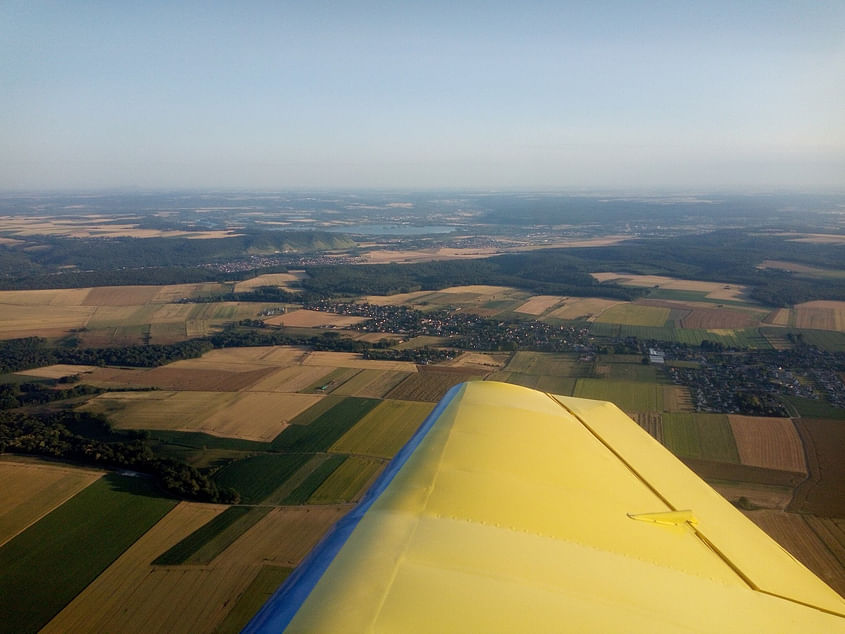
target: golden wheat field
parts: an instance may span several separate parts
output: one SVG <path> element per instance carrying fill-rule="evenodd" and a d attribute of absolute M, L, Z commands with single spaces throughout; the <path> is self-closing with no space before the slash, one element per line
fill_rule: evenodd
<path fill-rule="evenodd" d="M 532 297 L 527 301 L 518 307 L 513 311 L 537 316 L 542 314 L 553 307 L 565 300 L 567 298 L 560 296 L 548 296 L 543 295 Z"/>

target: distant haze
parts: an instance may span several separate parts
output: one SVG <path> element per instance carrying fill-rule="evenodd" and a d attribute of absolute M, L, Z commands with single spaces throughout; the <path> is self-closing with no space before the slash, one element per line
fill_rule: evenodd
<path fill-rule="evenodd" d="M 8 0 L 0 4 L 0 190 L 120 187 L 164 188 L 407 187 L 544 187 L 845 188 L 845 1 L 715 1 L 483 2 L 479 1 L 377 2 L 54 2 Z"/>

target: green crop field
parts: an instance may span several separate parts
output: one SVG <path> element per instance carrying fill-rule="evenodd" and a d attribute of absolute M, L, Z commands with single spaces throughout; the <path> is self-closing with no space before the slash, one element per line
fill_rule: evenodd
<path fill-rule="evenodd" d="M 663 327 L 669 317 L 670 309 L 665 307 L 633 304 L 618 304 L 607 309 L 600 314 L 596 321 L 600 323 L 609 323 L 626 325 Z"/>
<path fill-rule="evenodd" d="M 800 417 L 809 418 L 840 419 L 845 419 L 845 409 L 837 408 L 830 405 L 827 401 L 803 398 L 791 396 L 784 396 L 783 399 L 791 408 L 795 410 Z"/>
<path fill-rule="evenodd" d="M 34 632 L 41 628 L 121 554 L 175 506 L 175 500 L 159 497 L 151 479 L 110 474 L 98 480 L 8 542 L 0 550 L 0 629 L 11 632 Z"/>
<path fill-rule="evenodd" d="M 516 352 L 506 367 L 504 371 L 522 374 L 563 377 L 583 377 L 591 369 L 578 361 L 577 355 L 534 352 L 521 352 Z"/>
<path fill-rule="evenodd" d="M 236 634 L 242 630 L 250 620 L 291 573 L 294 569 L 280 566 L 266 565 L 261 567 L 257 575 L 240 597 L 221 625 L 215 630 L 216 634 Z"/>
<path fill-rule="evenodd" d="M 248 504 L 258 503 L 275 491 L 281 484 L 311 458 L 310 454 L 300 453 L 294 454 L 260 454 L 227 465 L 214 474 L 213 478 L 219 487 L 230 487 L 239 492 L 242 502 Z"/>
<path fill-rule="evenodd" d="M 358 456 L 350 456 L 314 493 L 308 501 L 312 504 L 321 504 L 356 501 L 363 492 L 362 490 L 375 476 L 386 463 L 376 458 L 370 458 Z"/>
<path fill-rule="evenodd" d="M 663 373 L 658 371 L 658 368 L 653 365 L 643 365 L 638 359 L 637 363 L 612 363 L 606 365 L 607 371 L 607 378 L 611 379 L 631 381 L 640 381 L 656 383 L 666 381 Z"/>
<path fill-rule="evenodd" d="M 625 325 L 595 322 L 591 326 L 591 334 L 600 337 L 636 337 L 642 340 L 652 339 L 658 341 L 677 342 L 697 346 L 704 340 L 721 343 L 726 346 L 735 347 L 747 347 L 759 349 L 771 349 L 771 346 L 764 336 L 755 328 L 713 330 Z"/>
<path fill-rule="evenodd" d="M 316 403 L 306 410 L 302 412 L 289 422 L 292 425 L 308 425 L 345 399 L 336 395 L 328 395 Z"/>
<path fill-rule="evenodd" d="M 663 386 L 651 383 L 622 381 L 586 378 L 577 380 L 574 391 L 572 396 L 609 401 L 614 403 L 624 411 L 641 412 L 655 411 L 659 412 L 663 410 Z"/>
<path fill-rule="evenodd" d="M 232 506 L 212 519 L 168 550 L 152 562 L 155 565 L 208 564 L 247 530 L 253 526 L 269 512 L 270 507 L 258 507 Z"/>
<path fill-rule="evenodd" d="M 842 352 L 845 351 L 845 333 L 832 331 L 808 330 L 801 330 L 797 331 L 802 337 L 803 342 L 810 345 L 815 345 L 826 350 Z"/>
<path fill-rule="evenodd" d="M 386 458 L 392 458 L 414 433 L 435 405 L 431 403 L 386 400 L 366 415 L 352 428 L 330 447 L 329 451 L 341 453 L 361 454 Z"/>
<path fill-rule="evenodd" d="M 536 389 L 549 393 L 564 396 L 572 395 L 577 379 L 573 378 L 548 376 L 539 376 Z"/>
<path fill-rule="evenodd" d="M 739 455 L 727 416 L 722 414 L 666 413 L 662 415 L 663 437 L 664 443 L 669 450 L 681 457 L 696 458 L 739 464 Z"/>
<path fill-rule="evenodd" d="M 303 480 L 304 481 L 285 497 L 282 504 L 293 505 L 297 505 L 304 504 L 332 473 L 342 465 L 347 456 L 337 455 L 332 455 L 325 460 Z"/>
<path fill-rule="evenodd" d="M 347 397 L 322 414 L 307 425 L 292 425 L 285 429 L 272 443 L 273 448 L 278 450 L 304 452 L 318 452 L 327 450 L 333 443 L 351 428 L 365 415 L 379 404 L 380 400 Z"/>

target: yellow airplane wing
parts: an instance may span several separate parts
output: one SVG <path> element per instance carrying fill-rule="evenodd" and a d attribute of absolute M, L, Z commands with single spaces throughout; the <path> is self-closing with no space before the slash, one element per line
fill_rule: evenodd
<path fill-rule="evenodd" d="M 245 631 L 335 632 L 675 632 L 845 632 L 845 601 L 733 507 L 611 403 L 548 394 L 504 383 L 472 382 L 453 387 L 355 510 L 345 517 L 253 619 Z"/>

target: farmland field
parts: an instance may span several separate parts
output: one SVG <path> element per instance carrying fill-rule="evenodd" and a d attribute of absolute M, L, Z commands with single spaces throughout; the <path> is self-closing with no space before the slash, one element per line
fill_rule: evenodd
<path fill-rule="evenodd" d="M 149 369 L 97 368 L 86 375 L 85 379 L 88 384 L 110 386 L 153 387 L 166 390 L 235 392 L 251 386 L 273 372 L 273 368 L 260 366 L 252 370 L 245 366 L 237 367 L 233 370 L 223 369 L 189 369 L 172 364 Z"/>
<path fill-rule="evenodd" d="M 613 306 L 602 312 L 595 320 L 600 323 L 612 323 L 624 325 L 662 327 L 666 322 L 670 313 L 670 309 L 663 307 L 626 303 Z"/>
<path fill-rule="evenodd" d="M 272 445 L 275 449 L 302 452 L 314 452 L 325 451 L 360 419 L 379 404 L 379 400 L 347 397 L 306 425 L 293 424 L 288 427 L 273 441 Z"/>
<path fill-rule="evenodd" d="M 362 371 L 356 368 L 335 368 L 317 381 L 308 386 L 302 391 L 308 393 L 312 393 L 329 394 Z"/>
<path fill-rule="evenodd" d="M 311 496 L 346 460 L 346 456 L 333 455 L 328 457 L 314 470 L 292 491 L 283 499 L 283 504 L 294 505 L 300 505 L 305 503 Z"/>
<path fill-rule="evenodd" d="M 662 423 L 662 416 L 658 413 L 646 412 L 644 413 L 634 413 L 631 417 L 641 427 L 660 443 L 665 445 Z"/>
<path fill-rule="evenodd" d="M 845 332 L 845 302 L 839 301 L 825 301 L 819 300 L 796 305 L 793 310 L 795 315 L 795 326 L 799 328 Z"/>
<path fill-rule="evenodd" d="M 269 507 L 230 506 L 163 553 L 151 563 L 156 565 L 207 564 L 269 512 Z"/>
<path fill-rule="evenodd" d="M 505 368 L 505 371 L 523 374 L 530 374 L 560 377 L 575 377 L 584 376 L 584 370 L 578 360 L 577 356 L 573 354 L 563 354 L 517 351 Z"/>
<path fill-rule="evenodd" d="M 272 493 L 311 458 L 310 454 L 297 453 L 295 454 L 261 454 L 237 461 L 224 467 L 214 474 L 213 479 L 219 487 L 232 487 L 241 494 L 241 502 L 248 504 L 259 503 Z"/>
<path fill-rule="evenodd" d="M 112 392 L 93 398 L 79 410 L 109 415 L 117 428 L 202 432 L 214 435 L 264 442 L 272 441 L 285 427 L 290 419 L 314 405 L 322 397 L 318 395 L 253 392 L 231 393 L 227 392 L 161 391 L 146 392 Z"/>
<path fill-rule="evenodd" d="M 458 368 L 448 368 L 440 366 L 423 366 L 417 374 L 412 374 L 385 396 L 390 399 L 414 401 L 425 401 L 436 402 L 440 400 L 452 386 L 465 381 L 480 379 L 484 376 L 479 371 L 465 370 Z"/>
<path fill-rule="evenodd" d="M 403 361 L 388 361 L 364 359 L 362 355 L 355 353 L 313 351 L 304 358 L 302 363 L 306 366 L 325 366 L 331 368 L 337 368 L 341 367 L 350 368 L 387 370 L 410 372 L 416 372 L 417 368 L 414 363 Z"/>
<path fill-rule="evenodd" d="M 290 290 L 297 289 L 299 281 L 307 276 L 304 271 L 299 272 L 277 273 L 259 275 L 250 279 L 235 283 L 234 291 L 239 293 L 253 290 L 265 286 L 270 286 L 281 287 Z"/>
<path fill-rule="evenodd" d="M 659 384 L 585 378 L 578 378 L 572 396 L 609 401 L 613 402 L 621 409 L 627 412 L 643 412 L 654 411 L 659 412 L 663 410 L 663 386 Z"/>
<path fill-rule="evenodd" d="M 680 324 L 682 328 L 703 329 L 732 329 L 752 327 L 758 324 L 759 320 L 749 312 L 722 308 L 696 308 L 682 319 Z"/>
<path fill-rule="evenodd" d="M 711 480 L 707 483 L 728 500 L 735 504 L 741 503 L 741 498 L 745 499 L 746 503 L 758 508 L 785 510 L 792 499 L 793 489 L 789 487 L 749 483 Z"/>
<path fill-rule="evenodd" d="M 788 471 L 807 472 L 803 445 L 792 421 L 787 418 L 770 418 L 732 415 L 728 417 L 736 444 L 740 461 L 744 464 Z"/>
<path fill-rule="evenodd" d="M 845 487 L 841 486 L 845 478 L 845 427 L 841 420 L 800 418 L 795 420 L 795 424 L 805 448 L 810 477 L 798 487 L 789 510 L 831 517 L 845 517 Z"/>
<path fill-rule="evenodd" d="M 337 394 L 342 395 L 375 398 L 381 398 L 408 376 L 408 373 L 397 372 L 386 370 L 362 370 L 333 391 Z"/>
<path fill-rule="evenodd" d="M 479 369 L 489 371 L 500 369 L 506 365 L 511 355 L 506 353 L 490 353 L 466 352 L 461 354 L 452 361 L 447 364 L 451 367 L 457 367 L 475 369 Z"/>
<path fill-rule="evenodd" d="M 198 632 L 213 631 L 221 624 L 262 568 L 268 566 L 294 567 L 338 518 L 348 510 L 348 505 L 331 507 L 273 509 L 207 566 L 149 566 L 150 561 L 208 520 L 210 516 L 195 519 L 187 526 L 183 516 L 171 514 L 145 535 L 50 623 L 47 632 L 92 631 L 116 632 L 135 631 L 175 631 Z"/>
<path fill-rule="evenodd" d="M 382 460 L 358 456 L 350 456 L 337 470 L 333 472 L 313 494 L 308 501 L 311 504 L 321 504 L 357 501 L 385 464 Z"/>
<path fill-rule="evenodd" d="M 236 604 L 228 614 L 222 624 L 215 629 L 216 634 L 236 634 L 240 632 L 276 590 L 292 572 L 294 568 L 272 565 L 263 565 L 255 578 L 238 599 Z"/>
<path fill-rule="evenodd" d="M 732 300 L 741 299 L 747 291 L 746 287 L 740 285 L 706 281 L 689 280 L 655 275 L 637 275 L 626 273 L 619 273 L 604 272 L 590 274 L 600 282 L 613 281 L 622 285 L 642 287 L 658 287 L 662 289 L 680 291 L 690 291 L 705 294 L 709 299 Z"/>
<path fill-rule="evenodd" d="M 96 366 L 59 364 L 39 368 L 24 370 L 16 373 L 23 375 L 51 379 L 58 379 L 78 374 L 90 372 L 96 369 Z"/>
<path fill-rule="evenodd" d="M 566 299 L 565 297 L 557 296 L 552 296 L 540 295 L 531 297 L 529 300 L 514 309 L 514 312 L 523 313 L 536 316 L 543 314 Z"/>
<path fill-rule="evenodd" d="M 304 391 L 310 386 L 321 380 L 333 371 L 331 367 L 315 366 L 296 366 L 280 368 L 267 375 L 246 389 L 250 391 L 263 392 L 277 392 L 284 393 Z"/>
<path fill-rule="evenodd" d="M 0 623 L 11 632 L 37 631 L 105 569 L 125 550 L 176 505 L 175 501 L 157 497 L 150 481 L 140 478 L 106 475 L 0 547 Z"/>
<path fill-rule="evenodd" d="M 387 458 L 392 458 L 414 433 L 433 408 L 431 403 L 385 400 L 365 416 L 328 449 L 329 451 L 341 453 L 358 454 Z"/>
<path fill-rule="evenodd" d="M 0 465 L 0 489 L 3 493 L 3 504 L 0 510 L 0 546 L 48 513 L 72 497 L 102 476 L 103 472 L 54 464 L 31 461 L 1 460 Z"/>
<path fill-rule="evenodd" d="M 619 300 L 611 300 L 599 298 L 568 298 L 561 307 L 556 308 L 544 317 L 562 320 L 594 319 L 605 311 L 612 307 L 623 303 Z"/>
<path fill-rule="evenodd" d="M 732 430 L 726 415 L 720 414 L 665 413 L 662 416 L 663 442 L 668 449 L 680 457 L 701 459 L 721 462 L 736 463 L 740 461 L 736 443 L 732 434 Z"/>
<path fill-rule="evenodd" d="M 774 510 L 745 511 L 747 516 L 823 580 L 840 593 L 845 593 L 845 569 L 841 563 L 800 514 Z"/>
<path fill-rule="evenodd" d="M 263 320 L 266 324 L 277 325 L 292 327 L 312 327 L 325 326 L 342 327 L 352 325 L 366 321 L 366 317 L 343 315 L 328 312 L 299 309 Z"/>

